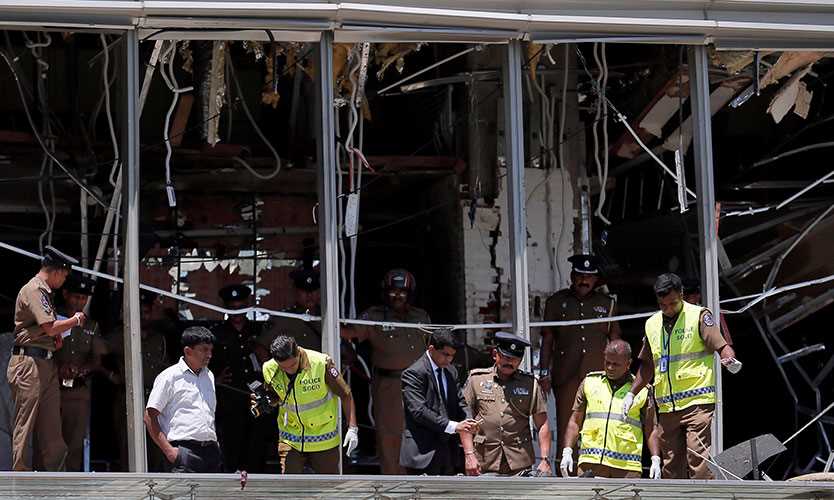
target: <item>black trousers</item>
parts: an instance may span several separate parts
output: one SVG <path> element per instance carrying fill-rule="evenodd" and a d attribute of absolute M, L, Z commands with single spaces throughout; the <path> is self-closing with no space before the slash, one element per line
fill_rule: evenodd
<path fill-rule="evenodd" d="M 277 437 L 274 415 L 255 418 L 249 412 L 248 400 L 234 400 L 230 399 L 224 401 L 225 405 L 222 409 L 218 406 L 216 417 L 218 437 L 223 451 L 224 472 L 232 473 L 239 470 L 245 470 L 251 473 L 265 473 L 265 464 L 269 450 Z"/>
<path fill-rule="evenodd" d="M 223 472 L 222 467 L 223 463 L 221 451 L 218 443 L 214 442 L 182 441 L 172 441 L 171 445 L 178 448 L 177 458 L 173 464 L 168 463 L 169 471 L 175 473 L 219 473 Z"/>
<path fill-rule="evenodd" d="M 406 468 L 407 474 L 412 475 L 454 475 L 455 471 L 453 449 L 451 443 L 446 442 L 439 444 L 429 465 L 425 468 L 420 469 L 410 468 Z"/>

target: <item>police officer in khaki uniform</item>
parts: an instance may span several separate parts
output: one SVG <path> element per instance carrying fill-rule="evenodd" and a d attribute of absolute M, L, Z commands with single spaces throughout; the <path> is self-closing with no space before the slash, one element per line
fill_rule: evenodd
<path fill-rule="evenodd" d="M 402 432 L 404 428 L 404 411 L 401 403 L 402 399 L 401 373 L 426 351 L 426 334 L 417 328 L 385 327 L 356 325 L 351 328 L 342 328 L 342 336 L 347 339 L 368 340 L 371 344 L 374 369 L 372 389 L 378 453 L 382 474 L 406 474 L 399 462 Z M 431 323 L 427 312 L 410 304 L 409 300 L 415 289 L 416 283 L 413 275 L 405 269 L 394 269 L 387 273 L 383 281 L 384 305 L 374 306 L 362 313 L 359 319 L 382 322 Z"/>
<path fill-rule="evenodd" d="M 68 451 L 66 462 L 66 470 L 70 472 L 79 472 L 83 470 L 83 444 L 89 427 L 91 396 L 91 377 L 94 372 L 100 372 L 112 380 L 113 372 L 103 369 L 101 359 L 107 350 L 100 336 L 97 323 L 89 319 L 84 325 L 72 328 L 69 335 L 64 339 L 62 348 L 55 353 L 55 359 L 60 379 L 62 432 Z M 67 317 L 83 310 L 93 292 L 95 282 L 85 276 L 73 274 L 69 277 L 62 290 L 64 305 L 58 315 Z"/>
<path fill-rule="evenodd" d="M 170 351 L 159 321 L 154 320 L 154 312 L 158 299 L 158 295 L 150 291 L 140 290 L 140 300 L 141 308 L 140 315 L 141 323 L 140 338 L 142 357 L 143 391 L 146 401 L 150 394 L 155 378 L 171 364 Z M 126 411 L 125 390 L 117 390 L 117 401 L 113 407 L 115 427 L 118 431 L 120 458 L 123 470 L 127 470 L 128 460 L 126 421 Z M 115 357 L 118 373 L 113 378 L 115 385 L 124 387 L 125 359 L 123 326 L 119 325 L 108 337 L 110 349 Z M 166 470 L 165 463 L 165 457 L 157 446 L 147 446 L 149 472 L 161 472 Z"/>
<path fill-rule="evenodd" d="M 277 336 L 282 335 L 294 338 L 299 347 L 310 350 L 321 351 L 322 347 L 321 326 L 320 321 L 305 321 L 298 319 L 275 316 L 269 320 L 256 340 L 256 352 L 261 363 L 270 359 L 269 350 L 272 342 Z M 318 268 L 301 267 L 290 273 L 290 277 L 293 281 L 295 294 L 294 305 L 284 312 L 296 314 L 308 314 L 314 316 L 320 316 L 320 282 Z"/>
<path fill-rule="evenodd" d="M 551 439 L 545 399 L 534 376 L 518 369 L 526 349 L 530 344 L 524 339 L 508 332 L 497 332 L 495 336 L 495 347 L 492 354 L 495 361 L 494 367 L 472 370 L 463 392 L 464 397 L 474 419 L 479 424 L 477 434 L 460 433 L 465 455 L 465 470 L 467 475 L 478 475 L 482 473 L 496 473 L 500 475 L 515 475 L 532 467 L 536 461 L 529 421 L 531 417 L 538 431 L 541 459 L 536 471 L 549 476 L 552 472 L 549 458 Z"/>
<path fill-rule="evenodd" d="M 83 325 L 86 318 L 83 312 L 75 313 L 71 318 L 57 319 L 52 297 L 52 291 L 62 286 L 76 260 L 48 245 L 44 250 L 40 271 L 20 289 L 16 299 L 14 318 L 14 330 L 15 342 L 7 371 L 7 376 L 15 405 L 14 424 L 12 439 L 12 463 L 14 471 L 30 471 L 34 468 L 39 470 L 54 471 L 63 470 L 67 449 L 61 433 L 60 400 L 58 373 L 53 361 L 53 352 L 61 347 L 63 334 L 73 327 Z M 30 449 L 29 444 L 33 437 L 35 441 Z"/>
<path fill-rule="evenodd" d="M 268 424 L 263 420 L 256 420 L 249 411 L 249 384 L 262 378 L 261 365 L 255 353 L 255 340 L 258 335 L 258 325 L 247 318 L 246 314 L 229 314 L 227 320 L 212 329 L 216 339 L 212 358 L 209 367 L 216 377 L 217 395 L 217 430 L 224 461 L 223 465 L 226 472 L 244 471 L 259 473 L 264 472 L 267 449 L 265 442 Z M 247 285 L 235 284 L 222 288 L 219 293 L 225 308 L 235 310 L 250 307 L 251 290 Z"/>
<path fill-rule="evenodd" d="M 545 394 L 552 387 L 556 400 L 557 416 L 557 438 L 559 443 L 563 443 L 566 427 L 571 415 L 575 396 L 580 383 L 589 372 L 604 370 L 604 348 L 609 339 L 621 338 L 620 326 L 615 322 L 603 322 L 584 325 L 548 327 L 542 328 L 542 343 L 539 379 Z M 599 264 L 596 256 L 580 254 L 568 258 L 573 267 L 571 274 L 571 287 L 560 291 L 550 297 L 546 303 L 544 321 L 573 321 L 616 316 L 616 303 L 614 298 L 596 290 L 599 279 Z"/>

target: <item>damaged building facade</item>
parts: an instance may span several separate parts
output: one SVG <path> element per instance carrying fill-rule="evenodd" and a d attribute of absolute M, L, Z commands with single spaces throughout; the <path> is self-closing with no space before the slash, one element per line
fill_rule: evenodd
<path fill-rule="evenodd" d="M 249 319 L 264 328 L 296 305 L 291 273 L 300 266 L 313 265 L 321 272 L 321 310 L 292 311 L 288 319 L 322 324 L 321 349 L 340 361 L 339 325 L 360 320 L 363 311 L 381 301 L 380 283 L 388 269 L 406 268 L 417 278 L 413 303 L 429 312 L 433 326 L 452 325 L 466 336 L 467 347 L 456 361 L 463 370 L 485 365 L 494 331 L 511 330 L 534 342 L 527 369 L 536 368 L 545 301 L 570 283 L 569 255 L 592 252 L 602 259 L 606 290 L 616 296 L 624 337 L 638 350 L 646 314 L 657 309 L 651 286 L 658 273 L 671 272 L 699 280 L 704 304 L 722 313 L 745 371 L 721 379 L 714 452 L 770 432 L 783 441 L 831 404 L 833 355 L 827 334 L 834 272 L 828 256 L 833 233 L 830 151 L 834 108 L 829 91 L 834 6 L 826 2 L 754 1 L 613 2 L 531 1 L 382 2 L 42 1 L 0 2 L 2 81 L 0 137 L 2 250 L 6 278 L 0 282 L 1 316 L 11 330 L 15 293 L 36 268 L 32 258 L 50 243 L 79 258 L 83 268 L 99 273 L 91 313 L 114 348 L 109 361 L 122 370 L 122 386 L 93 379 L 105 399 L 126 393 L 122 422 L 94 400 L 85 470 L 147 472 L 141 330 L 158 324 L 174 357 L 178 332 L 188 325 L 214 325 L 227 315 L 217 292 L 228 284 L 244 284 L 254 292 Z M 771 463 L 773 478 L 831 470 L 834 415 L 823 415 Z M 374 471 L 372 399 L 367 387 L 375 364 L 366 346 L 355 345 L 348 354 L 364 442 L 354 465 L 361 471 Z M 1 380 L 0 447 L 8 445 L 8 388 Z M 143 318 L 139 285 L 158 294 L 153 312 Z M 127 436 L 122 448 L 108 441 L 112 433 Z"/>

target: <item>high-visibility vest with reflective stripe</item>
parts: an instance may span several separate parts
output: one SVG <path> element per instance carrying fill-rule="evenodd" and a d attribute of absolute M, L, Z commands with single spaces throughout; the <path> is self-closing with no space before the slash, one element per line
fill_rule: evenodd
<path fill-rule="evenodd" d="M 280 432 L 280 440 L 298 451 L 307 452 L 325 451 L 340 445 L 338 430 L 338 398 L 334 396 L 325 383 L 325 375 L 327 356 L 311 350 L 305 350 L 310 365 L 308 369 L 301 370 L 298 374 L 291 390 L 289 386 L 289 378 L 275 360 L 268 360 L 262 367 L 264 379 L 273 389 L 282 403 L 279 408 L 278 417 L 278 424 Z"/>
<path fill-rule="evenodd" d="M 578 463 L 600 464 L 619 469 L 642 472 L 643 427 L 641 421 L 641 411 L 647 402 L 648 390 L 644 387 L 634 398 L 633 404 L 626 416 L 622 414 L 622 400 L 632 387 L 633 378 L 629 375 L 629 380 L 614 392 L 604 372 L 590 372 L 584 380 L 584 392 L 587 403 L 585 416 L 581 432 L 581 446 L 579 452 Z"/>
<path fill-rule="evenodd" d="M 654 389 L 659 412 L 664 413 L 682 410 L 694 405 L 715 403 L 715 381 L 713 359 L 713 354 L 708 351 L 701 337 L 699 329 L 702 307 L 684 302 L 683 307 L 669 336 L 664 332 L 662 313 L 658 312 L 648 319 L 645 326 L 646 336 L 650 345 L 655 365 Z M 661 371 L 663 363 L 662 356 L 668 356 L 666 371 Z M 664 342 L 668 344 L 664 352 Z"/>

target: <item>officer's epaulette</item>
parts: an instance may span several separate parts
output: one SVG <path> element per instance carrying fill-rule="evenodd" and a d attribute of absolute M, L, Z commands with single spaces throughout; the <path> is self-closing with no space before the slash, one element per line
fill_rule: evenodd
<path fill-rule="evenodd" d="M 477 368 L 470 370 L 469 375 L 471 376 L 475 375 L 486 374 L 491 372 L 493 368 L 489 367 L 490 368 Z"/>
<path fill-rule="evenodd" d="M 593 376 L 605 376 L 605 372 L 603 371 L 592 371 L 587 374 L 588 377 Z"/>

